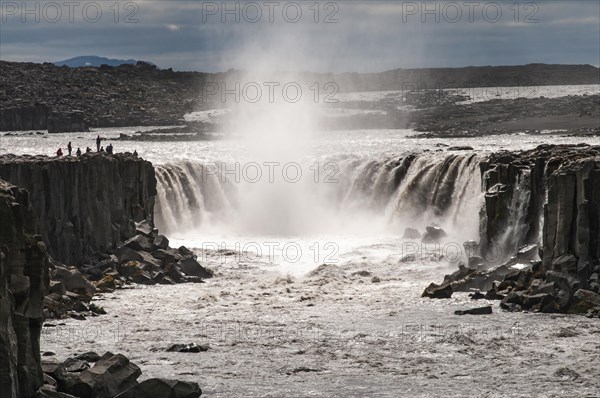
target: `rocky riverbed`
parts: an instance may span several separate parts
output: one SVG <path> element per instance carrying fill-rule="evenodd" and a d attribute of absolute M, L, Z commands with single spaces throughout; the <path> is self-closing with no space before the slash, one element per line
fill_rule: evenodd
<path fill-rule="evenodd" d="M 207 264 L 217 270 L 217 276 L 203 284 L 146 287 L 142 286 L 102 295 L 96 299 L 110 315 L 83 321 L 67 320 L 42 329 L 42 350 L 54 352 L 59 359 L 89 350 L 122 352 L 143 369 L 144 377 L 166 377 L 199 382 L 206 396 L 220 397 L 311 396 L 315 397 L 412 396 L 491 397 L 560 396 L 594 396 L 599 389 L 600 321 L 576 315 L 504 312 L 497 301 L 473 300 L 465 293 L 456 293 L 448 300 L 420 298 L 424 282 L 437 280 L 455 267 L 442 262 L 400 262 L 396 255 L 378 262 L 368 258 L 369 247 L 336 265 L 322 266 L 302 277 L 288 277 L 267 264 L 220 264 L 209 260 Z M 172 345 L 190 343 L 210 347 L 205 352 L 167 352 Z M 457 316 L 454 311 L 492 305 L 493 314 Z"/>

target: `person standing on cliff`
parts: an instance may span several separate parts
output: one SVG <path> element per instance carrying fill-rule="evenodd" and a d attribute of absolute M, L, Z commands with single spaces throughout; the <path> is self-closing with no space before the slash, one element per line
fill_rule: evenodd
<path fill-rule="evenodd" d="M 80 157 L 82 153 L 79 147 L 78 148 L 76 152 L 76 156 L 79 157 Z"/>
<path fill-rule="evenodd" d="M 62 149 L 60 148 L 59 147 L 56 153 L 57 158 L 58 157 L 62 157 L 63 155 Z"/>
<path fill-rule="evenodd" d="M 68 142 L 67 148 L 68 152 L 68 155 L 71 156 L 72 154 L 72 147 L 71 142 Z"/>
<path fill-rule="evenodd" d="M 99 135 L 98 135 L 96 139 L 97 148 L 97 152 L 100 152 L 101 143 L 101 139 Z"/>

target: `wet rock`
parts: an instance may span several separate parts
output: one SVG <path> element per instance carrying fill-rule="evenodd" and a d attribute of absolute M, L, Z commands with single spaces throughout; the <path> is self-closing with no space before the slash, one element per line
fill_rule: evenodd
<path fill-rule="evenodd" d="M 96 362 L 101 359 L 101 356 L 95 352 L 92 351 L 77 355 L 74 358 L 78 360 L 81 360 L 89 362 Z"/>
<path fill-rule="evenodd" d="M 554 294 L 557 288 L 556 284 L 553 282 L 547 282 L 549 283 L 544 283 L 539 285 L 533 289 L 533 294 Z"/>
<path fill-rule="evenodd" d="M 531 308 L 536 305 L 540 305 L 540 308 L 544 307 L 552 301 L 554 300 L 554 296 L 551 294 L 542 293 L 536 294 L 531 295 L 525 294 L 522 295 L 522 303 L 524 308 Z"/>
<path fill-rule="evenodd" d="M 72 395 L 57 391 L 55 386 L 49 385 L 43 385 L 45 386 L 40 387 L 36 394 L 36 398 L 77 398 Z"/>
<path fill-rule="evenodd" d="M 128 247 L 133 250 L 137 251 L 141 251 L 150 252 L 153 250 L 153 246 L 150 240 L 145 236 L 140 234 L 133 237 L 125 242 L 124 246 Z"/>
<path fill-rule="evenodd" d="M 181 256 L 186 257 L 193 256 L 193 252 L 184 246 L 180 246 L 177 250 Z"/>
<path fill-rule="evenodd" d="M 183 259 L 182 255 L 176 250 L 172 249 L 158 249 L 151 253 L 154 258 L 161 260 L 163 265 L 172 264 L 170 263 L 175 263 Z"/>
<path fill-rule="evenodd" d="M 75 268 L 57 267 L 54 271 L 52 276 L 54 280 L 61 281 L 66 290 L 91 298 L 95 292 L 95 289 L 92 283 L 80 272 Z"/>
<path fill-rule="evenodd" d="M 538 259 L 539 247 L 537 244 L 531 244 L 520 247 L 516 255 L 516 259 L 520 262 L 524 262 Z"/>
<path fill-rule="evenodd" d="M 147 219 L 135 223 L 135 230 L 138 235 L 143 235 L 149 238 L 152 234 L 154 228 L 153 227 L 149 222 Z"/>
<path fill-rule="evenodd" d="M 485 297 L 485 295 L 480 292 L 475 292 L 471 294 L 468 295 L 470 296 L 472 300 L 484 299 Z"/>
<path fill-rule="evenodd" d="M 49 291 L 53 293 L 56 293 L 60 295 L 64 295 L 66 293 L 66 289 L 64 283 L 60 282 L 62 281 L 51 280 L 49 284 Z"/>
<path fill-rule="evenodd" d="M 137 384 L 137 379 L 141 374 L 139 367 L 129 361 L 126 357 L 121 354 L 114 354 L 107 352 L 96 362 L 94 366 L 79 373 L 76 378 L 65 383 L 65 392 L 83 398 L 111 398 Z"/>
<path fill-rule="evenodd" d="M 161 275 L 153 278 L 157 283 L 165 285 L 175 285 L 178 283 L 169 277 L 163 274 Z"/>
<path fill-rule="evenodd" d="M 88 307 L 90 311 L 94 314 L 99 315 L 105 315 L 106 313 L 106 312 L 103 307 L 97 306 L 96 304 L 92 303 L 90 303 Z"/>
<path fill-rule="evenodd" d="M 358 271 L 351 274 L 354 276 L 367 277 L 371 276 L 371 274 L 370 272 L 365 270 L 360 270 L 362 271 Z"/>
<path fill-rule="evenodd" d="M 473 150 L 473 147 L 469 146 L 453 146 L 447 148 L 447 151 L 458 151 Z"/>
<path fill-rule="evenodd" d="M 563 367 L 554 372 L 555 377 L 567 379 L 574 380 L 578 379 L 580 377 L 579 373 L 573 370 L 566 367 Z"/>
<path fill-rule="evenodd" d="M 143 269 L 146 271 L 151 272 L 159 271 L 162 265 L 162 260 L 155 258 L 152 254 L 145 252 L 139 252 L 140 256 L 141 254 L 142 259 L 141 261 L 144 265 Z"/>
<path fill-rule="evenodd" d="M 118 258 L 118 261 L 120 264 L 125 263 L 132 261 L 136 261 L 140 262 L 144 260 L 144 257 L 137 251 L 129 247 L 123 245 L 117 249 L 116 254 Z"/>
<path fill-rule="evenodd" d="M 406 254 L 402 256 L 399 260 L 399 262 L 404 263 L 409 263 L 414 262 L 416 261 L 418 257 L 417 254 L 411 253 L 410 254 Z"/>
<path fill-rule="evenodd" d="M 147 379 L 116 396 L 115 398 L 196 398 L 201 396 L 202 392 L 198 384 L 196 383 L 164 379 Z"/>
<path fill-rule="evenodd" d="M 89 308 L 84 304 L 80 301 L 77 301 L 73 304 L 72 308 L 74 311 L 81 312 L 85 312 L 89 311 Z"/>
<path fill-rule="evenodd" d="M 475 256 L 468 258 L 468 268 L 475 269 L 483 268 L 485 264 L 485 260 L 483 258 Z"/>
<path fill-rule="evenodd" d="M 418 230 L 413 228 L 407 227 L 404 231 L 402 238 L 405 239 L 411 240 L 414 239 L 419 239 L 421 238 L 421 234 Z"/>
<path fill-rule="evenodd" d="M 104 276 L 101 280 L 95 283 L 96 288 L 101 292 L 111 292 L 118 288 L 122 287 L 123 281 L 119 277 L 114 275 L 109 274 Z"/>
<path fill-rule="evenodd" d="M 380 283 L 381 281 L 381 279 L 377 276 L 373 276 L 371 280 L 372 283 Z"/>
<path fill-rule="evenodd" d="M 568 255 L 564 255 L 557 258 L 552 262 L 552 268 L 557 271 L 565 273 L 577 273 L 577 259 L 574 255 L 570 254 Z"/>
<path fill-rule="evenodd" d="M 74 311 L 67 311 L 67 315 L 72 318 L 76 320 L 82 320 L 80 321 L 86 320 L 86 317 L 82 314 L 78 313 Z"/>
<path fill-rule="evenodd" d="M 184 276 L 184 284 L 185 282 L 190 283 L 205 283 L 204 279 L 200 277 L 192 276 Z"/>
<path fill-rule="evenodd" d="M 491 306 L 487 306 L 485 307 L 481 307 L 465 310 L 458 310 L 453 313 L 456 315 L 477 315 L 492 314 L 492 308 Z"/>
<path fill-rule="evenodd" d="M 56 386 L 57 382 L 56 380 L 47 374 L 44 373 L 43 376 L 44 384 L 50 385 L 52 386 Z"/>
<path fill-rule="evenodd" d="M 162 249 L 164 250 L 168 248 L 169 246 L 169 240 L 163 235 L 159 235 L 154 239 L 153 244 L 156 249 Z"/>
<path fill-rule="evenodd" d="M 158 266 L 146 263 L 143 264 L 139 262 L 135 261 L 131 261 L 126 263 L 119 266 L 119 271 L 120 275 L 130 281 L 135 283 L 142 284 L 151 285 L 157 283 L 153 280 L 152 273 L 160 269 Z"/>
<path fill-rule="evenodd" d="M 524 293 L 523 291 L 510 291 L 506 296 L 501 302 L 501 307 L 504 308 L 511 307 L 507 305 L 510 304 L 514 304 L 521 305 L 523 302 L 523 297 L 522 297 Z"/>
<path fill-rule="evenodd" d="M 163 269 L 162 273 L 171 280 L 177 283 L 182 283 L 186 281 L 186 275 L 183 275 L 181 271 L 177 265 L 173 264 L 169 264 Z M 199 277 L 201 276 L 189 275 L 195 277 Z"/>
<path fill-rule="evenodd" d="M 600 294 L 588 290 L 580 289 L 573 294 L 575 299 L 579 300 L 579 305 L 583 307 L 589 307 L 586 310 L 592 307 L 600 306 Z"/>
<path fill-rule="evenodd" d="M 179 264 L 182 271 L 187 275 L 196 276 L 206 278 L 212 277 L 212 275 L 193 258 L 184 258 Z"/>
<path fill-rule="evenodd" d="M 167 352 L 173 352 L 192 353 L 196 353 L 208 351 L 210 347 L 206 345 L 198 345 L 194 343 L 189 343 L 191 344 L 175 344 L 166 349 Z"/>
<path fill-rule="evenodd" d="M 499 294 L 493 286 L 492 289 L 488 290 L 485 295 L 484 298 L 488 300 L 503 300 L 505 297 L 505 295 Z"/>
<path fill-rule="evenodd" d="M 84 360 L 80 359 L 70 358 L 63 362 L 63 366 L 64 366 L 66 371 L 69 372 L 81 372 L 89 368 L 90 366 L 88 362 Z"/>
<path fill-rule="evenodd" d="M 432 282 L 424 291 L 421 297 L 438 298 L 449 298 L 452 296 L 453 290 L 450 285 L 438 285 Z"/>
<path fill-rule="evenodd" d="M 425 233 L 421 239 L 422 243 L 437 243 L 447 236 L 446 232 L 442 229 L 438 227 L 436 227 L 428 226 Z"/>

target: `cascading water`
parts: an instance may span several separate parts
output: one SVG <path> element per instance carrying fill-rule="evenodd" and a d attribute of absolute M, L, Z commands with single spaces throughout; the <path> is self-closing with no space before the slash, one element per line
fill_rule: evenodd
<path fill-rule="evenodd" d="M 224 170 L 235 170 L 234 166 L 194 163 L 171 164 L 157 167 L 158 193 L 156 205 L 156 225 L 170 234 L 198 230 L 207 231 L 216 230 L 227 233 L 242 232 L 255 235 L 278 234 L 288 236 L 325 233 L 402 233 L 403 227 L 412 226 L 421 229 L 434 223 L 465 239 L 478 239 L 479 223 L 478 212 L 482 204 L 482 196 L 479 169 L 480 156 L 472 154 L 425 153 L 379 159 L 351 156 L 338 156 L 307 163 L 299 168 L 304 171 L 311 170 L 299 181 L 269 180 L 249 182 L 235 173 L 227 174 Z M 280 229 L 274 228 L 272 224 L 284 224 Z"/>

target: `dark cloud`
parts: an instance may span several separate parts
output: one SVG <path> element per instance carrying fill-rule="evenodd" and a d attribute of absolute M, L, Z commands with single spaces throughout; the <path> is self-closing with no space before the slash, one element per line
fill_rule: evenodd
<path fill-rule="evenodd" d="M 27 2 L 29 11 L 40 3 L 40 18 L 36 23 L 33 13 L 23 22 L 22 2 L 1 1 L 0 57 L 4 59 L 41 62 L 94 54 L 108 57 L 145 59 L 164 67 L 185 70 L 219 71 L 234 68 L 270 67 L 284 69 L 328 71 L 378 71 L 402 67 L 418 67 L 521 64 L 535 62 L 600 65 L 600 2 L 546 1 L 518 3 L 518 14 L 513 1 L 475 3 L 472 16 L 464 2 L 321 2 L 317 16 L 312 2 L 301 2 L 302 17 L 295 23 L 289 22 L 296 14 L 293 6 L 283 15 L 283 1 L 275 9 L 273 21 L 269 21 L 268 8 L 263 1 L 253 2 L 228 3 L 229 10 L 238 5 L 242 11 L 239 24 L 230 13 L 222 24 L 220 9 L 213 15 L 206 12 L 221 7 L 222 2 L 181 1 L 120 1 L 119 13 L 115 14 L 114 1 L 78 2 L 70 22 L 63 1 L 50 2 Z M 93 18 L 96 5 L 102 10 L 102 17 L 95 23 L 84 19 L 83 8 Z M 48 22 L 55 14 L 48 3 L 61 6 L 63 16 L 55 23 Z M 256 17 L 254 5 L 261 7 L 262 19 L 254 24 L 247 20 Z M 337 23 L 323 23 L 327 16 L 337 19 Z M 425 16 L 425 8 L 433 11 Z"/>

